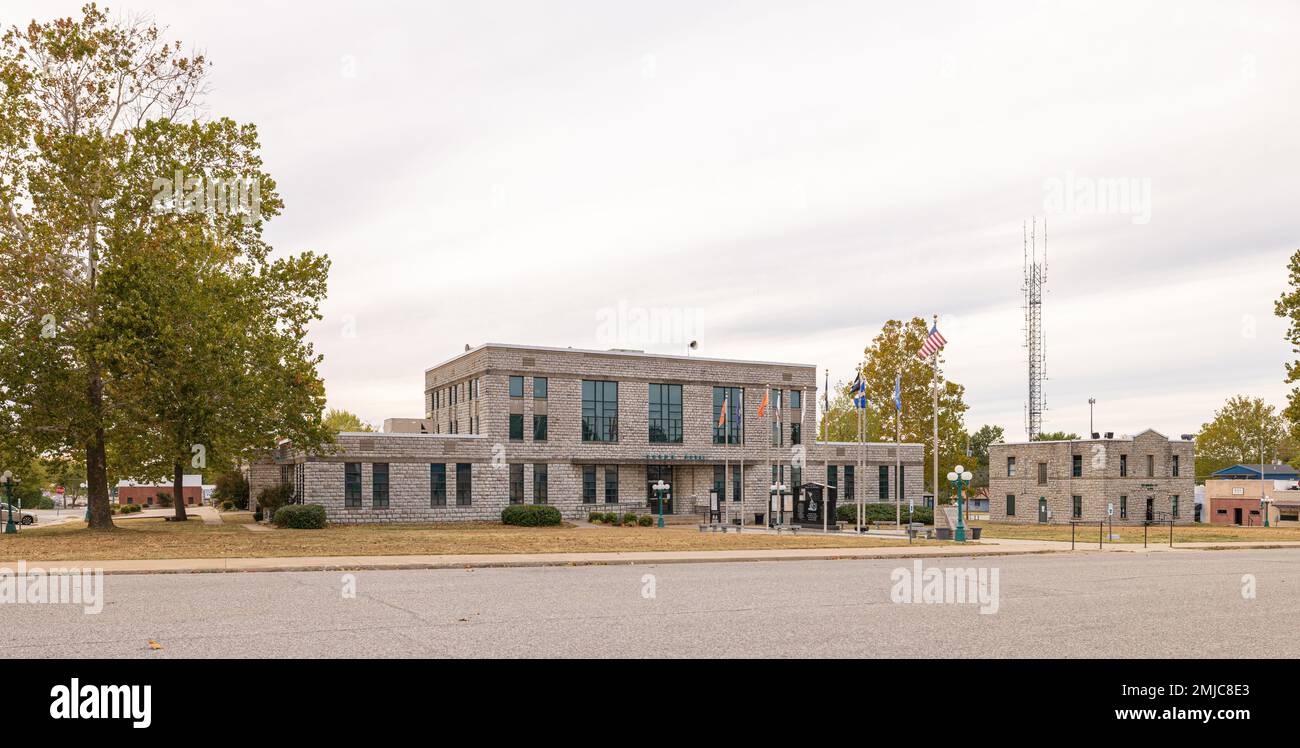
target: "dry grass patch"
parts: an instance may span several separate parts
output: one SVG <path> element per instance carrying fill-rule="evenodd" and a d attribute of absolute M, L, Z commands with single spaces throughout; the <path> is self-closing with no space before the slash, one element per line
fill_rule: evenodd
<path fill-rule="evenodd" d="M 578 529 L 573 527 L 523 528 L 492 523 L 382 526 L 336 526 L 321 530 L 281 530 L 253 533 L 235 524 L 207 525 L 201 522 L 171 523 L 156 519 L 141 519 L 105 532 L 90 532 L 81 524 L 24 531 L 16 536 L 0 536 L 0 560 L 24 559 L 29 561 L 245 557 L 415 555 L 732 550 L 820 548 L 853 548 L 895 546 L 906 542 L 867 536 L 778 536 L 756 533 L 700 533 L 694 528 L 623 528 Z"/>
<path fill-rule="evenodd" d="M 1300 541 L 1300 527 L 1264 528 L 1260 527 L 1246 528 L 1205 525 L 1174 526 L 1173 543 L 1214 542 Z M 1065 525 L 1010 524 L 975 522 L 971 524 L 983 527 L 983 538 L 994 539 L 998 538 L 1038 540 L 1071 541 L 1071 526 Z M 1142 543 L 1144 527 L 1115 524 L 1113 531 L 1122 537 L 1116 543 Z M 1096 543 L 1098 538 L 1097 525 L 1078 525 L 1075 529 L 1075 543 Z M 1169 529 L 1167 525 L 1152 525 L 1147 530 L 1148 544 L 1169 543 Z M 1110 528 L 1105 528 L 1102 535 L 1109 534 Z"/>

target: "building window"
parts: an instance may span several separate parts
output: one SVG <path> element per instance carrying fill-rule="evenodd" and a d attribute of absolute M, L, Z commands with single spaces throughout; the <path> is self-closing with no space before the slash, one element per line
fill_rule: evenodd
<path fill-rule="evenodd" d="M 470 400 L 477 400 L 479 396 L 479 380 L 476 378 L 470 380 Z"/>
<path fill-rule="evenodd" d="M 514 504 L 519 504 L 523 503 L 524 497 L 524 480 L 523 469 L 524 467 L 522 463 L 513 463 L 509 465 L 509 503 Z"/>
<path fill-rule="evenodd" d="M 1048 476 L 1047 463 L 1038 463 L 1038 476 L 1037 481 L 1038 485 L 1046 485 L 1048 481 Z"/>
<path fill-rule="evenodd" d="M 1121 454 L 1120 457 L 1120 477 L 1127 477 L 1128 471 L 1128 466 L 1127 455 Z"/>
<path fill-rule="evenodd" d="M 843 501 L 854 499 L 855 483 L 855 466 L 851 465 L 845 465 L 843 470 L 844 476 L 844 482 Z"/>
<path fill-rule="evenodd" d="M 548 501 L 548 465 L 544 463 L 539 463 L 533 465 L 534 504 L 546 504 Z"/>
<path fill-rule="evenodd" d="M 372 467 L 372 508 L 381 509 L 389 507 L 389 465 L 385 463 L 374 463 Z"/>
<path fill-rule="evenodd" d="M 792 409 L 801 409 L 802 405 L 802 391 L 798 390 L 790 390 L 789 407 Z"/>
<path fill-rule="evenodd" d="M 605 503 L 610 504 L 617 504 L 619 500 L 619 474 L 617 465 L 609 465 L 604 468 Z"/>
<path fill-rule="evenodd" d="M 791 431 L 791 445 L 801 445 L 801 424 L 797 422 L 790 425 Z"/>
<path fill-rule="evenodd" d="M 712 416 L 714 428 L 713 444 L 743 444 L 743 435 L 744 427 L 743 420 L 740 416 L 744 413 L 744 388 L 726 387 L 714 387 Z M 723 418 L 723 401 L 727 402 L 727 411 L 725 422 Z"/>
<path fill-rule="evenodd" d="M 604 381 L 582 380 L 582 440 L 590 442 L 614 442 L 618 440 L 618 382 Z"/>
<path fill-rule="evenodd" d="M 1120 519 L 1127 519 L 1128 516 L 1127 497 L 1126 495 L 1120 495 Z"/>
<path fill-rule="evenodd" d="M 657 384 L 651 383 L 649 387 L 649 441 L 653 443 L 681 443 L 683 427 L 682 418 L 682 387 L 678 384 Z"/>
<path fill-rule="evenodd" d="M 1008 494 L 1006 497 L 1006 516 L 1015 516 L 1016 512 L 1016 497 L 1012 494 Z"/>
<path fill-rule="evenodd" d="M 771 390 L 771 409 L 768 413 L 769 429 L 771 446 L 783 446 L 784 442 L 784 430 L 778 427 L 779 423 L 774 424 L 773 421 L 779 421 L 782 409 L 783 391 L 779 389 Z"/>
<path fill-rule="evenodd" d="M 1082 497 L 1075 494 L 1072 498 L 1073 509 L 1072 514 L 1074 519 L 1082 519 Z"/>
<path fill-rule="evenodd" d="M 889 491 L 889 468 L 882 464 L 878 469 L 878 495 L 879 501 L 887 501 L 891 498 Z"/>
<path fill-rule="evenodd" d="M 836 490 L 837 500 L 839 495 L 838 488 L 838 468 L 834 465 L 827 465 L 826 481 L 828 486 Z"/>
<path fill-rule="evenodd" d="M 509 376 L 509 397 L 514 398 L 522 398 L 524 395 L 524 377 L 520 376 Z"/>
<path fill-rule="evenodd" d="M 1016 477 L 1016 458 L 1010 455 L 1007 459 L 1007 469 L 1006 473 L 1007 477 Z"/>
<path fill-rule="evenodd" d="M 905 465 L 899 465 L 895 490 L 899 502 L 904 498 L 905 486 L 906 469 Z"/>
<path fill-rule="evenodd" d="M 742 501 L 742 470 L 738 467 L 731 467 L 732 477 L 732 499 L 733 503 Z"/>
<path fill-rule="evenodd" d="M 523 413 L 513 413 L 509 415 L 509 439 L 512 441 L 519 441 L 523 440 Z"/>
<path fill-rule="evenodd" d="M 446 506 L 446 464 L 430 464 L 430 484 L 431 506 L 436 507 L 441 507 Z"/>
<path fill-rule="evenodd" d="M 713 490 L 717 493 L 719 502 L 725 501 L 727 493 L 726 485 L 725 468 L 723 465 L 714 465 L 714 472 Z"/>
<path fill-rule="evenodd" d="M 792 465 L 791 468 L 791 478 L 792 482 L 790 486 L 793 492 L 802 482 L 802 468 Z"/>
<path fill-rule="evenodd" d="M 583 466 L 583 504 L 592 504 L 596 503 L 597 484 L 596 470 L 596 466 L 592 465 Z"/>
<path fill-rule="evenodd" d="M 362 472 L 360 463 L 345 463 L 345 507 L 356 508 L 361 507 L 362 489 Z"/>
<path fill-rule="evenodd" d="M 1071 459 L 1072 460 L 1071 469 L 1071 476 L 1077 478 L 1082 477 L 1083 473 L 1082 455 L 1073 455 Z"/>
<path fill-rule="evenodd" d="M 1172 477 L 1178 477 L 1180 472 L 1180 455 L 1172 455 L 1171 472 Z"/>
<path fill-rule="evenodd" d="M 1154 477 L 1154 455 L 1146 455 L 1146 477 Z"/>
<path fill-rule="evenodd" d="M 548 437 L 548 414 L 547 410 L 548 390 L 548 379 L 544 377 L 533 377 L 533 396 L 534 400 L 533 413 L 533 441 L 546 441 Z"/>
<path fill-rule="evenodd" d="M 458 506 L 467 506 L 471 505 L 472 497 L 471 485 L 472 479 L 472 468 L 471 464 L 465 463 L 458 463 L 456 466 L 456 498 Z"/>
<path fill-rule="evenodd" d="M 1173 519 L 1179 519 L 1179 502 L 1180 498 L 1178 494 L 1171 496 L 1171 514 Z"/>

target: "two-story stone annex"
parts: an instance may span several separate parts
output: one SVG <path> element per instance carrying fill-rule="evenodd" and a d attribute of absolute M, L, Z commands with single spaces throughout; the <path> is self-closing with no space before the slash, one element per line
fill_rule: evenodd
<path fill-rule="evenodd" d="M 1067 523 L 1072 520 L 1099 521 L 1109 518 L 1116 523 L 1155 520 L 1188 523 L 1194 521 L 1194 442 L 1189 439 L 1170 439 L 1150 429 L 1131 437 L 1094 436 L 1090 439 L 990 444 L 989 513 L 992 522 Z"/>
<path fill-rule="evenodd" d="M 895 474 L 895 444 L 815 442 L 817 373 L 813 365 L 516 345 L 484 344 L 425 371 L 424 418 L 388 419 L 383 433 L 340 433 L 334 451 L 313 455 L 284 443 L 272 464 L 254 465 L 250 473 L 251 494 L 276 481 L 292 482 L 300 502 L 324 505 L 331 523 L 361 523 L 495 520 L 510 503 L 546 503 L 557 507 L 566 519 L 584 518 L 591 511 L 645 513 L 657 509 L 650 486 L 662 480 L 672 487 L 664 509 L 670 514 L 703 516 L 710 509 L 710 493 L 716 491 L 724 518 L 752 523 L 767 515 L 773 483 L 792 488 L 814 482 L 836 487 L 839 504 L 852 503 L 861 492 L 868 501 L 914 501 L 921 506 L 923 479 L 923 446 L 901 444 L 902 475 Z M 761 418 L 757 409 L 766 394 L 769 406 Z"/>

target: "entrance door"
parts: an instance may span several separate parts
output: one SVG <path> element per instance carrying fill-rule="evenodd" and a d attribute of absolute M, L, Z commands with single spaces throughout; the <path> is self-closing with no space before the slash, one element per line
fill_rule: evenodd
<path fill-rule="evenodd" d="M 1146 503 L 1146 521 L 1154 521 L 1154 498 L 1147 498 Z"/>
<path fill-rule="evenodd" d="M 1234 524 L 1241 525 L 1243 520 L 1243 509 L 1239 507 L 1234 509 Z"/>
<path fill-rule="evenodd" d="M 668 515 L 673 514 L 673 494 L 676 489 L 673 480 L 673 470 L 671 465 L 647 465 L 647 506 L 650 513 L 658 515 L 659 509 L 659 501 L 653 487 L 660 479 L 670 486 L 670 490 L 663 497 L 663 514 Z"/>
<path fill-rule="evenodd" d="M 1047 503 L 1045 497 L 1040 497 L 1038 505 L 1038 519 L 1039 523 L 1047 523 L 1048 521 Z"/>

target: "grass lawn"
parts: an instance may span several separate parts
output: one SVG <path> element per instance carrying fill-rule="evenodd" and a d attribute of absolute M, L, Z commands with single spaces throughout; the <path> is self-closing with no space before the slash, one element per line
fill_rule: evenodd
<path fill-rule="evenodd" d="M 22 531 L 16 536 L 0 535 L 0 561 L 104 560 L 114 559 L 473 554 L 787 549 L 792 548 L 852 548 L 893 546 L 901 542 L 869 537 L 778 536 L 755 533 L 701 533 L 695 528 L 520 528 L 491 523 L 427 525 L 394 525 L 336 526 L 321 530 L 275 530 L 271 532 L 252 532 L 236 524 L 208 525 L 197 519 L 183 524 L 148 518 L 125 523 L 108 532 L 89 532 L 82 523 Z"/>
<path fill-rule="evenodd" d="M 1203 542 L 1300 541 L 1300 527 L 1265 528 L 1204 525 L 1189 525 L 1174 527 L 1174 543 Z M 1071 536 L 1070 525 L 1008 524 L 998 524 L 983 522 L 972 522 L 973 526 L 983 526 L 983 538 L 993 539 L 997 538 L 1070 541 Z M 1116 525 L 1113 531 L 1122 537 L 1116 543 L 1143 543 L 1143 526 Z M 1097 525 L 1079 525 L 1075 530 L 1076 543 L 1096 543 L 1098 536 Z M 1169 530 L 1167 526 L 1154 525 L 1148 528 L 1148 542 L 1152 544 L 1167 544 L 1169 540 Z"/>
<path fill-rule="evenodd" d="M 253 512 L 249 511 L 244 511 L 237 510 L 227 512 L 223 511 L 219 513 L 223 522 L 235 524 L 249 524 L 253 522 Z"/>

